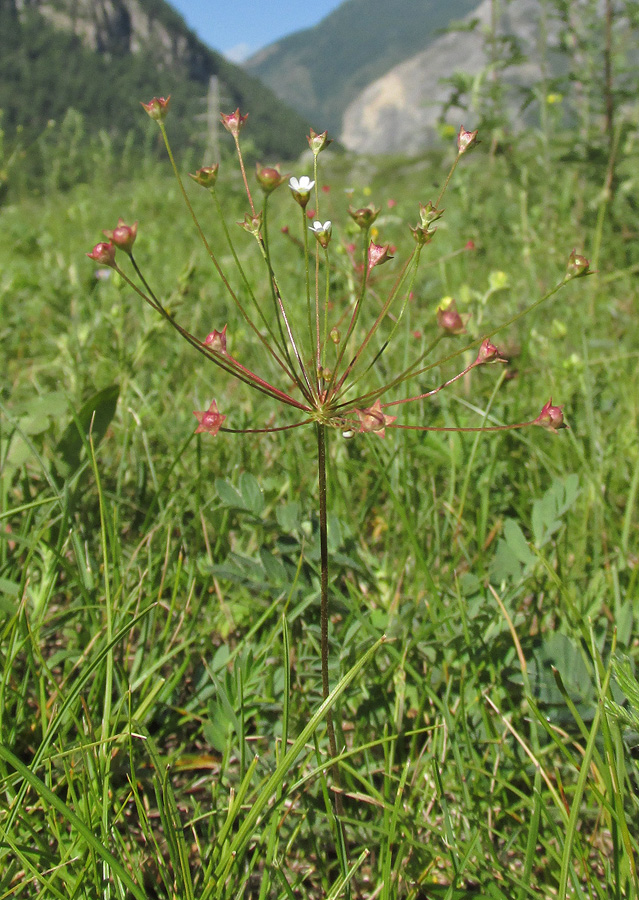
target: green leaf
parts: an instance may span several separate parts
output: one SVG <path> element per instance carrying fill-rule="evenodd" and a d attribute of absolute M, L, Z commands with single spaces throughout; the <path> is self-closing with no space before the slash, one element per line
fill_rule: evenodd
<path fill-rule="evenodd" d="M 565 705 L 561 691 L 557 683 L 557 672 L 564 689 L 578 707 L 582 709 L 583 717 L 589 720 L 592 716 L 592 709 L 595 689 L 592 677 L 584 660 L 579 645 L 575 643 L 565 634 L 557 632 L 544 639 L 528 662 L 528 672 L 533 693 L 541 703 L 558 707 L 557 717 L 565 716 Z"/>
<path fill-rule="evenodd" d="M 226 716 L 220 703 L 214 700 L 209 703 L 208 710 L 208 717 L 203 724 L 203 733 L 206 740 L 218 753 L 223 754 L 226 750 L 228 739 L 232 732 L 232 724 Z"/>
<path fill-rule="evenodd" d="M 492 579 L 499 583 L 511 580 L 518 580 L 522 577 L 524 569 L 531 567 L 536 563 L 536 557 L 530 549 L 522 530 L 516 521 L 507 518 L 503 526 L 503 537 L 499 539 L 496 552 L 492 562 L 491 569 Z"/>
<path fill-rule="evenodd" d="M 218 495 L 223 505 L 230 508 L 248 512 L 257 517 L 263 512 L 265 504 L 262 491 L 256 478 L 249 473 L 241 473 L 238 489 L 227 480 L 217 478 L 215 484 Z"/>
<path fill-rule="evenodd" d="M 276 515 L 277 521 L 283 531 L 288 533 L 299 529 L 300 523 L 300 504 L 296 501 L 292 501 L 276 508 Z"/>
<path fill-rule="evenodd" d="M 245 508 L 256 516 L 258 516 L 264 511 L 264 500 L 262 491 L 256 478 L 251 473 L 242 473 L 240 477 L 240 490 Z"/>
<path fill-rule="evenodd" d="M 263 548 L 260 551 L 260 558 L 269 582 L 275 585 L 281 585 L 286 583 L 287 579 L 287 573 L 286 568 L 281 560 L 268 551 Z"/>
<path fill-rule="evenodd" d="M 12 581 L 5 578 L 0 578 L 0 617 L 5 615 L 12 616 L 17 612 L 18 607 L 18 603 L 17 599 L 19 594 L 20 586 L 17 582 Z"/>
<path fill-rule="evenodd" d="M 579 492 L 579 478 L 575 473 L 564 479 L 556 479 L 543 497 L 534 501 L 532 513 L 532 527 L 535 544 L 538 548 L 543 547 L 551 537 L 562 526 L 562 518 L 575 502 Z"/>
<path fill-rule="evenodd" d="M 633 635 L 633 600 L 627 600 L 626 602 L 619 605 L 615 613 L 615 622 L 617 629 L 617 641 L 619 646 L 625 647 L 629 646 Z"/>
<path fill-rule="evenodd" d="M 244 499 L 237 489 L 228 481 L 217 477 L 215 484 L 216 490 L 223 505 L 235 509 L 245 509 Z"/>
<path fill-rule="evenodd" d="M 504 524 L 504 537 L 509 549 L 515 558 L 521 563 L 526 566 L 534 565 L 536 561 L 535 555 L 530 549 L 522 530 L 516 521 L 511 519 L 507 519 Z"/>
<path fill-rule="evenodd" d="M 57 467 L 62 475 L 68 476 L 74 473 L 80 466 L 84 449 L 89 437 L 89 431 L 95 448 L 102 441 L 115 414 L 119 393 L 119 385 L 116 384 L 101 390 L 88 399 L 76 413 L 73 419 L 67 426 L 56 447 Z"/>

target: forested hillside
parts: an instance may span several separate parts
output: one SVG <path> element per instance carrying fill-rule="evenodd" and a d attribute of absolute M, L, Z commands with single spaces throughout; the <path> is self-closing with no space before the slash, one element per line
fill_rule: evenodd
<path fill-rule="evenodd" d="M 215 74 L 219 78 L 224 112 L 239 106 L 251 114 L 251 136 L 259 152 L 285 158 L 296 155 L 308 123 L 275 98 L 259 81 L 202 44 L 187 28 L 180 16 L 161 0 L 119 0 L 117 14 L 105 22 L 97 5 L 80 20 L 63 14 L 66 3 L 59 3 L 54 15 L 43 16 L 37 5 L 18 11 L 12 0 L 0 4 L 0 108 L 3 112 L 5 129 L 9 134 L 17 127 L 24 129 L 27 140 L 36 137 L 51 120 L 61 120 L 70 107 L 82 114 L 88 131 L 105 130 L 111 138 L 123 139 L 130 130 L 142 137 L 147 128 L 138 103 L 155 95 L 172 95 L 179 119 L 179 134 L 190 144 L 199 142 L 204 125 L 195 117 L 204 112 L 209 79 Z"/>

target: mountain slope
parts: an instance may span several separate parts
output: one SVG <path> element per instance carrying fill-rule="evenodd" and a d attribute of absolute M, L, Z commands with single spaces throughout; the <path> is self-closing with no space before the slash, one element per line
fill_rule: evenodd
<path fill-rule="evenodd" d="M 347 0 L 314 28 L 296 33 L 266 48 L 245 63 L 247 70 L 261 78 L 280 98 L 308 117 L 316 130 L 330 129 L 334 134 L 340 131 L 342 115 L 346 107 L 362 89 L 396 65 L 425 48 L 451 20 L 463 17 L 477 5 L 477 0 L 449 0 L 445 4 L 439 0 Z"/>
<path fill-rule="evenodd" d="M 70 106 L 82 113 L 89 130 L 103 129 L 113 136 L 123 136 L 130 130 L 142 135 L 147 124 L 138 103 L 155 95 L 173 95 L 172 119 L 176 134 L 196 145 L 203 126 L 195 117 L 204 111 L 204 101 L 210 76 L 218 76 L 222 85 L 223 111 L 232 111 L 237 105 L 250 114 L 250 136 L 261 153 L 282 158 L 294 158 L 300 153 L 308 122 L 283 104 L 259 81 L 202 44 L 165 0 L 0 0 L 0 107 L 4 112 L 5 126 L 24 126 L 30 134 L 37 134 L 52 119 L 61 119 Z"/>
<path fill-rule="evenodd" d="M 459 30 L 439 37 L 426 49 L 392 69 L 366 87 L 345 109 L 341 134 L 342 142 L 351 150 L 369 153 L 416 153 L 433 140 L 443 107 L 448 106 L 446 121 L 457 129 L 462 124 L 471 129 L 479 125 L 482 90 L 486 94 L 490 86 L 481 87 L 481 76 L 489 71 L 489 46 L 485 37 L 489 33 L 492 11 L 490 0 L 483 0 L 461 24 Z M 547 21 L 542 32 L 539 21 L 541 10 L 538 0 L 513 0 L 503 6 L 497 31 L 499 38 L 507 42 L 513 59 L 500 76 L 504 104 L 511 127 L 516 129 L 520 122 L 521 93 L 541 81 L 540 34 L 545 33 L 543 64 L 551 71 L 557 71 L 558 29 L 556 21 Z M 468 85 L 473 112 L 468 113 L 455 105 L 454 97 L 461 84 Z M 477 92 L 476 100 L 472 99 L 473 90 Z"/>

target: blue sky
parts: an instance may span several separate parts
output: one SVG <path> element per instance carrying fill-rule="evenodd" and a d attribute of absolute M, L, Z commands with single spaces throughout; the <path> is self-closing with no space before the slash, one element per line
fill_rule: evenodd
<path fill-rule="evenodd" d="M 314 25 L 345 0 L 279 0 L 272 2 L 265 0 L 168 0 L 183 17 L 189 25 L 207 45 L 222 52 L 235 61 L 240 61 L 262 47 L 288 34 Z"/>

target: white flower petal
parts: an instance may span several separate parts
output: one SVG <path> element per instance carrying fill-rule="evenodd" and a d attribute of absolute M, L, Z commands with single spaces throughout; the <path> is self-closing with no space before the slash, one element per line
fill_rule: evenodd
<path fill-rule="evenodd" d="M 328 220 L 322 224 L 319 220 L 313 222 L 313 224 L 308 228 L 316 234 L 326 234 L 331 232 L 332 228 L 332 222 Z"/>
<path fill-rule="evenodd" d="M 307 194 L 310 192 L 316 183 L 307 176 L 300 177 L 299 179 L 293 176 L 289 182 L 289 186 L 294 193 Z"/>

